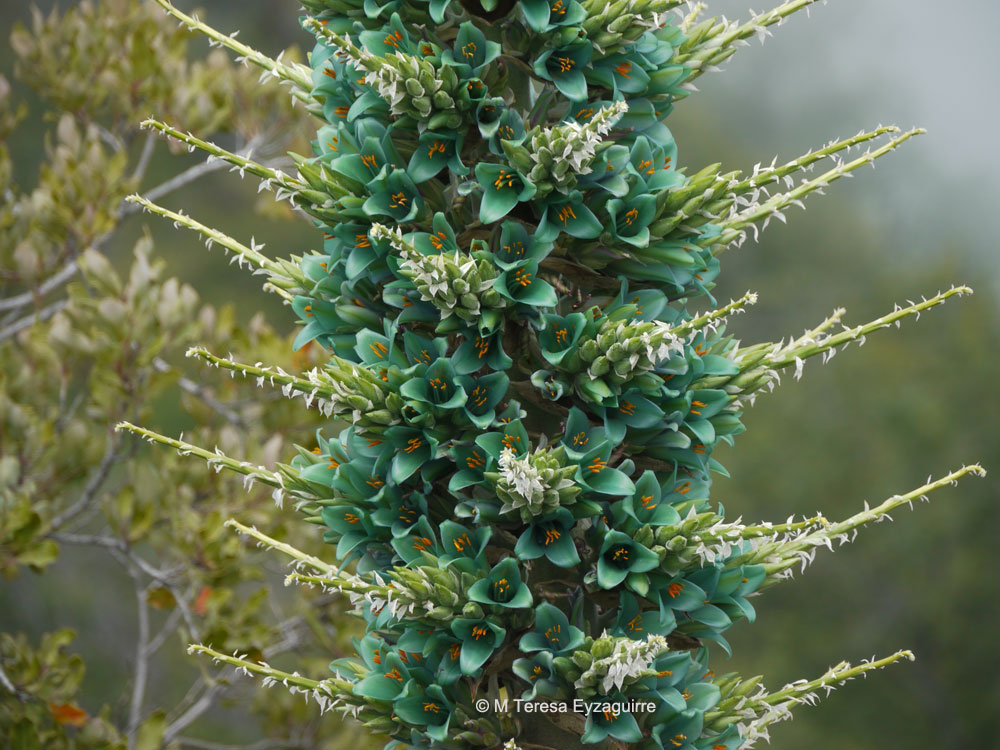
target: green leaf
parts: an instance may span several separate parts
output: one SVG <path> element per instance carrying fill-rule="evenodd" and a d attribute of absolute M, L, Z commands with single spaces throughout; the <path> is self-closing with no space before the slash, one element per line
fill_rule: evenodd
<path fill-rule="evenodd" d="M 146 719 L 138 728 L 135 741 L 134 750 L 160 750 L 166 726 L 166 713 L 162 710 L 157 710 Z"/>
<path fill-rule="evenodd" d="M 54 541 L 48 540 L 42 540 L 17 555 L 18 561 L 22 564 L 30 567 L 36 571 L 40 571 L 56 561 L 58 557 L 59 551 L 58 545 Z"/>

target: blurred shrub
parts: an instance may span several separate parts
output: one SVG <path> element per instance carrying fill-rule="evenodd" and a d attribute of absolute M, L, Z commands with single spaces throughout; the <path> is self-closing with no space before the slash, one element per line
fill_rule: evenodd
<path fill-rule="evenodd" d="M 107 259 L 107 249 L 131 211 L 121 200 L 133 190 L 160 196 L 205 177 L 216 165 L 197 164 L 154 185 L 146 185 L 156 148 L 154 139 L 140 137 L 138 122 L 152 111 L 165 112 L 184 127 L 214 133 L 268 158 L 301 137 L 291 124 L 300 120 L 285 89 L 265 83 L 217 51 L 199 59 L 186 33 L 164 18 L 154 4 L 137 0 L 83 1 L 63 13 L 34 13 L 30 27 L 17 26 L 11 35 L 18 83 L 33 88 L 45 103 L 44 156 L 33 185 L 18 185 L 8 144 L 0 143 L 0 449 L 0 574 L 11 580 L 26 570 L 49 575 L 66 545 L 98 551 L 119 563 L 134 592 L 134 622 L 110 624 L 121 640 L 113 650 L 131 677 L 107 690 L 108 702 L 81 692 L 86 656 L 71 654 L 72 632 L 0 635 L 0 735 L 17 748 L 114 748 L 205 747 L 206 720 L 223 705 L 240 705 L 236 727 L 216 739 L 319 748 L 366 747 L 361 735 L 281 692 L 267 692 L 233 680 L 232 669 L 212 670 L 183 654 L 191 639 L 276 660 L 291 650 L 323 669 L 330 656 L 348 653 L 353 623 L 344 622 L 328 597 L 304 595 L 286 599 L 268 595 L 264 580 L 276 573 L 222 523 L 237 511 L 246 522 L 264 522 L 306 547 L 319 541 L 299 524 L 281 525 L 269 493 L 231 481 L 112 432 L 122 418 L 178 428 L 197 423 L 198 440 L 255 463 L 273 465 L 285 431 L 308 429 L 305 416 L 281 400 L 266 401 L 252 385 L 233 381 L 209 390 L 189 376 L 184 350 L 197 342 L 230 349 L 255 359 L 281 362 L 290 372 L 313 364 L 308 353 L 290 356 L 290 342 L 257 317 L 242 325 L 231 308 L 204 305 L 190 286 L 168 277 L 148 235 L 142 234 L 125 269 Z M 7 79 L 0 76 L 0 135 L 5 140 L 34 122 Z M 91 577 L 94 591 L 119 588 L 96 563 Z M 69 605 L 60 600 L 52 605 L 71 620 Z M 182 409 L 164 410 L 161 404 L 181 401 Z"/>

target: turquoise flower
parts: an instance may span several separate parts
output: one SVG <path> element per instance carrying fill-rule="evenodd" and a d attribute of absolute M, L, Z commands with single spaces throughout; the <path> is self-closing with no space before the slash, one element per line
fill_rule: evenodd
<path fill-rule="evenodd" d="M 597 569 L 597 582 L 601 588 L 610 589 L 618 586 L 627 579 L 630 587 L 636 589 L 636 593 L 644 596 L 648 588 L 648 577 L 643 575 L 659 567 L 659 557 L 653 552 L 624 533 L 612 530 L 605 535 L 599 554 Z"/>
<path fill-rule="evenodd" d="M 547 49 L 535 60 L 533 68 L 536 75 L 553 83 L 564 96 L 572 101 L 584 100 L 587 96 L 587 84 L 584 71 L 591 59 L 594 50 L 589 42 L 580 42 L 557 49 Z"/>
<path fill-rule="evenodd" d="M 652 470 L 646 470 L 636 483 L 636 492 L 622 501 L 621 505 L 626 515 L 634 520 L 640 525 L 648 525 L 653 527 L 675 525 L 679 524 L 681 520 L 680 516 L 676 509 L 663 501 L 662 490 Z"/>
<path fill-rule="evenodd" d="M 470 169 L 461 163 L 460 154 L 462 143 L 464 139 L 461 133 L 440 133 L 425 131 L 420 137 L 406 170 L 413 182 L 419 184 L 435 176 L 443 169 L 447 167 L 450 173 L 462 176 L 469 174 Z"/>
<path fill-rule="evenodd" d="M 626 146 L 616 144 L 605 149 L 595 157 L 590 166 L 591 171 L 587 174 L 578 176 L 578 187 L 582 189 L 599 188 L 618 198 L 626 196 L 630 189 L 626 178 L 629 159 L 629 150 Z"/>
<path fill-rule="evenodd" d="M 660 750 L 690 750 L 695 747 L 695 742 L 701 735 L 704 723 L 704 716 L 703 711 L 693 707 L 684 710 L 671 721 L 654 726 L 652 738 Z"/>
<path fill-rule="evenodd" d="M 601 742 L 609 737 L 628 743 L 638 742 L 644 738 L 635 718 L 630 712 L 622 710 L 615 712 L 610 709 L 605 711 L 597 710 L 588 713 L 585 726 L 585 730 L 580 740 L 583 744 L 591 744 Z M 592 703 L 624 703 L 628 700 L 620 693 L 614 693 L 590 699 Z"/>
<path fill-rule="evenodd" d="M 468 395 L 458 380 L 452 364 L 446 357 L 435 360 L 419 377 L 414 377 L 403 384 L 399 392 L 416 411 L 423 412 L 429 410 L 433 413 L 451 411 L 463 407 L 467 401 Z"/>
<path fill-rule="evenodd" d="M 510 111 L 502 97 L 490 97 L 482 99 L 477 106 L 475 116 L 477 125 L 481 135 L 485 139 L 489 139 L 497 132 L 504 114 Z"/>
<path fill-rule="evenodd" d="M 536 187 L 511 167 L 492 163 L 481 163 L 475 166 L 475 174 L 483 192 L 478 219 L 484 224 L 490 224 L 500 220 L 510 212 L 518 203 L 530 200 L 536 192 Z"/>
<path fill-rule="evenodd" d="M 616 496 L 622 496 L 631 494 L 635 492 L 635 486 L 627 474 L 619 469 L 608 467 L 612 449 L 611 445 L 606 443 L 603 448 L 587 453 L 587 460 L 579 465 L 574 480 L 588 492 Z"/>
<path fill-rule="evenodd" d="M 394 12 L 390 16 L 389 21 L 384 27 L 378 30 L 369 30 L 361 31 L 358 36 L 364 48 L 376 55 L 384 56 L 400 52 L 411 54 L 418 53 L 420 45 L 414 42 L 400 18 L 399 14 Z"/>
<path fill-rule="evenodd" d="M 371 195 L 362 206 L 366 215 L 373 217 L 386 216 L 399 223 L 407 222 L 415 218 L 422 209 L 423 202 L 419 192 L 412 180 L 403 169 L 393 169 L 387 176 L 377 177 L 366 185 Z"/>
<path fill-rule="evenodd" d="M 386 649 L 384 654 L 380 657 L 375 669 L 366 677 L 354 684 L 353 694 L 381 701 L 394 701 L 401 695 L 406 684 L 410 679 L 410 674 L 406 665 L 396 653 Z"/>
<path fill-rule="evenodd" d="M 543 601 L 535 610 L 535 622 L 534 629 L 523 636 L 519 642 L 519 649 L 525 653 L 544 651 L 556 656 L 569 653 L 582 647 L 584 643 L 584 634 L 582 630 L 570 625 L 567 617 L 558 607 Z"/>
<path fill-rule="evenodd" d="M 639 178 L 648 191 L 652 192 L 666 190 L 683 183 L 684 178 L 677 170 L 677 147 L 672 137 L 667 141 L 654 144 L 645 136 L 641 135 L 636 137 L 630 150 L 628 160 L 629 170 Z"/>
<path fill-rule="evenodd" d="M 581 239 L 593 239 L 599 237 L 603 227 L 593 212 L 584 204 L 581 191 L 574 190 L 567 196 L 557 193 L 552 196 L 546 204 L 536 232 L 536 240 L 543 242 L 553 242 L 562 233 Z"/>
<path fill-rule="evenodd" d="M 501 47 L 497 42 L 487 41 L 484 34 L 470 22 L 466 21 L 461 24 L 453 45 L 453 49 L 445 51 L 442 56 L 442 60 L 446 63 L 455 66 L 464 78 L 477 78 L 482 75 L 486 67 L 501 54 Z"/>
<path fill-rule="evenodd" d="M 521 699 L 530 701 L 539 696 L 553 696 L 563 683 L 553 668 L 553 657 L 552 653 L 544 651 L 525 658 L 515 659 L 511 667 L 514 674 L 529 684 L 530 688 L 521 695 Z"/>
<path fill-rule="evenodd" d="M 664 580 L 657 576 L 650 576 L 658 598 L 661 616 L 667 616 L 667 612 L 687 612 L 700 608 L 707 599 L 708 595 L 705 590 L 692 581 L 680 575 Z"/>
<path fill-rule="evenodd" d="M 645 92 L 649 84 L 651 78 L 644 68 L 641 56 L 632 52 L 607 56 L 593 62 L 593 69 L 588 75 L 589 80 L 611 90 L 616 98 L 621 93 L 633 94 Z"/>
<path fill-rule="evenodd" d="M 458 470 L 449 480 L 448 489 L 453 495 L 461 496 L 461 491 L 467 488 L 485 483 L 484 472 L 495 470 L 497 458 L 479 444 L 469 446 L 455 446 L 452 452 Z"/>
<path fill-rule="evenodd" d="M 454 564 L 462 570 L 471 570 L 478 567 L 483 558 L 485 548 L 492 534 L 492 530 L 488 527 L 478 527 L 472 530 L 450 520 L 445 520 L 440 524 L 440 529 L 443 551 L 439 557 L 440 563 L 444 566 Z"/>
<path fill-rule="evenodd" d="M 568 458 L 577 463 L 586 462 L 600 454 L 606 449 L 610 450 L 610 445 L 604 428 L 592 424 L 585 413 L 577 407 L 572 407 L 567 419 L 561 443 L 564 447 Z"/>
<path fill-rule="evenodd" d="M 544 33 L 558 26 L 574 26 L 579 24 L 587 17 L 587 13 L 577 0 L 522 0 L 519 4 L 520 9 L 528 26 L 538 33 Z"/>
<path fill-rule="evenodd" d="M 622 592 L 620 599 L 620 604 L 615 624 L 611 631 L 611 635 L 628 637 L 633 640 L 644 640 L 651 635 L 667 635 L 675 629 L 677 624 L 676 619 L 672 611 L 661 612 L 655 609 L 651 610 L 642 609 L 636 596 L 627 592 Z"/>
<path fill-rule="evenodd" d="M 558 301 L 558 297 L 553 287 L 547 282 L 538 277 L 538 261 L 525 261 L 499 274 L 494 281 L 493 288 L 500 295 L 514 302 L 531 307 L 554 307 Z"/>
<path fill-rule="evenodd" d="M 451 630 L 461 643 L 460 652 L 460 668 L 463 675 L 470 676 L 475 674 L 483 664 L 502 643 L 506 634 L 506 630 L 488 619 L 458 618 L 451 623 Z"/>
<path fill-rule="evenodd" d="M 606 210 L 610 219 L 610 234 L 617 239 L 638 247 L 643 247 L 649 244 L 650 236 L 649 225 L 655 217 L 656 209 L 656 197 L 650 193 L 633 191 L 624 198 L 612 198 L 606 205 Z"/>
<path fill-rule="evenodd" d="M 547 400 L 557 401 L 572 390 L 571 384 L 561 377 L 556 372 L 549 370 L 537 370 L 530 376 L 530 381 L 542 394 Z"/>
<path fill-rule="evenodd" d="M 553 247 L 552 243 L 540 241 L 535 233 L 530 234 L 524 225 L 515 221 L 506 221 L 502 223 L 499 243 L 493 253 L 494 262 L 503 270 L 510 270 L 525 262 L 531 261 L 540 262 L 550 253 Z"/>
<path fill-rule="evenodd" d="M 503 351 L 502 330 L 485 336 L 477 332 L 466 332 L 462 340 L 452 358 L 456 371 L 461 374 L 468 374 L 476 371 L 485 366 L 494 371 L 505 371 L 513 365 L 513 360 Z"/>
<path fill-rule="evenodd" d="M 360 185 L 367 185 L 377 178 L 384 176 L 388 170 L 395 170 L 404 164 L 392 141 L 383 128 L 376 134 L 364 137 L 355 152 L 347 143 L 341 142 L 338 155 L 332 158 L 329 163 L 332 170 L 337 173 L 353 180 Z"/>
<path fill-rule="evenodd" d="M 442 688 L 436 684 L 425 688 L 414 688 L 419 694 L 397 700 L 394 705 L 394 711 L 398 717 L 408 724 L 424 727 L 427 735 L 438 742 L 444 742 L 448 736 L 448 729 L 453 709 L 452 703 L 446 698 Z"/>
<path fill-rule="evenodd" d="M 393 455 L 390 475 L 395 483 L 402 483 L 408 479 L 426 463 L 436 456 L 439 441 L 424 431 L 417 428 L 405 426 L 394 426 L 388 428 L 384 434 L 394 450 Z"/>
<path fill-rule="evenodd" d="M 502 158 L 506 158 L 506 150 L 503 143 L 507 142 L 507 148 L 519 146 L 526 140 L 527 135 L 522 116 L 515 109 L 504 108 L 500 114 L 495 127 L 490 126 L 489 146 L 490 152 Z"/>
<path fill-rule="evenodd" d="M 436 564 L 441 549 L 436 540 L 435 533 L 425 515 L 419 519 L 417 523 L 411 526 L 404 535 L 393 538 L 391 545 L 397 554 L 406 565 L 415 565 Z"/>
<path fill-rule="evenodd" d="M 496 407 L 506 396 L 509 384 L 509 377 L 501 372 L 495 372 L 488 375 L 476 378 L 470 376 L 462 377 L 458 381 L 468 395 L 468 399 L 463 408 L 465 414 L 471 423 L 480 429 L 486 429 L 492 426 L 496 416 Z"/>
<path fill-rule="evenodd" d="M 563 367 L 567 370 L 572 371 L 580 368 L 579 358 L 575 351 L 577 345 L 587 326 L 587 317 L 581 313 L 572 313 L 567 316 L 549 315 L 543 316 L 544 328 L 538 336 L 538 342 L 542 355 L 547 362 L 556 367 Z"/>
<path fill-rule="evenodd" d="M 573 514 L 565 508 L 559 508 L 554 514 L 533 521 L 520 536 L 515 547 L 515 553 L 520 560 L 532 560 L 543 556 L 559 567 L 568 568 L 580 563 L 580 558 L 570 532 L 575 522 Z"/>
<path fill-rule="evenodd" d="M 457 242 L 455 232 L 448 222 L 444 213 L 436 212 L 432 220 L 432 232 L 415 232 L 405 235 L 404 239 L 416 247 L 423 255 L 432 255 L 442 253 L 448 253 L 453 254 L 460 249 Z"/>
<path fill-rule="evenodd" d="M 503 608 L 517 609 L 531 606 L 532 596 L 527 586 L 523 583 L 517 561 L 512 558 L 506 558 L 496 565 L 486 577 L 475 582 L 469 589 L 467 595 L 471 601 Z"/>
<path fill-rule="evenodd" d="M 348 505 L 340 505 L 323 508 L 320 515 L 328 530 L 324 534 L 324 540 L 328 543 L 336 543 L 336 555 L 338 560 L 346 561 L 352 557 L 352 553 L 363 554 L 364 550 L 358 550 L 361 546 L 380 539 L 382 535 L 376 529 L 367 512 L 356 506 Z"/>
<path fill-rule="evenodd" d="M 605 407 L 604 411 L 605 427 L 609 435 L 613 436 L 616 442 L 624 439 L 628 431 L 634 434 L 641 430 L 655 429 L 664 423 L 665 419 L 663 410 L 638 389 L 630 389 L 618 397 L 616 405 Z"/>

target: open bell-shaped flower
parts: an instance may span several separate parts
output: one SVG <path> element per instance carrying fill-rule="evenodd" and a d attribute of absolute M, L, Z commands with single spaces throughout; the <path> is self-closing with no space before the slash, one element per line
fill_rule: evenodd
<path fill-rule="evenodd" d="M 610 589 L 618 586 L 633 574 L 644 574 L 657 568 L 659 564 L 658 555 L 622 532 L 611 530 L 605 536 L 599 555 L 597 569 L 597 581 L 601 588 Z"/>
<path fill-rule="evenodd" d="M 468 590 L 468 598 L 472 601 L 484 604 L 513 609 L 523 608 L 531 606 L 532 598 L 530 591 L 527 586 L 522 580 L 520 570 L 515 558 L 506 558 L 496 565 L 486 577 L 475 582 Z"/>
<path fill-rule="evenodd" d="M 408 724 L 424 728 L 428 736 L 439 742 L 445 741 L 448 736 L 448 729 L 453 709 L 453 704 L 445 695 L 443 689 L 437 685 L 431 685 L 425 688 L 416 688 L 417 694 L 397 700 L 393 707 L 396 714 Z"/>
<path fill-rule="evenodd" d="M 569 624 L 568 617 L 557 607 L 547 602 L 543 602 L 535 608 L 535 625 L 533 630 L 522 637 L 518 645 L 522 652 L 529 653 L 537 651 L 546 651 L 555 656 L 571 652 L 581 647 L 584 642 L 584 631 Z"/>

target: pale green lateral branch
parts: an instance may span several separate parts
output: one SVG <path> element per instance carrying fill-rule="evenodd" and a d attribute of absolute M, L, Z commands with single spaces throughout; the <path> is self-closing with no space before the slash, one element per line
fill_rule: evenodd
<path fill-rule="evenodd" d="M 785 349 L 780 349 L 769 359 L 771 365 L 777 368 L 783 368 L 796 364 L 798 360 L 809 358 L 855 341 L 862 343 L 862 339 L 870 333 L 895 325 L 899 326 L 902 320 L 909 317 L 918 317 L 922 312 L 942 304 L 952 297 L 972 294 L 973 290 L 969 286 L 957 286 L 916 303 L 912 303 L 904 307 L 897 306 L 894 311 L 868 323 L 844 330 L 839 333 L 830 335 L 819 341 L 810 341 L 806 339 L 800 339 Z"/>
<path fill-rule="evenodd" d="M 832 142 L 821 148 L 803 155 L 781 166 L 756 166 L 751 177 L 744 177 L 738 172 L 719 174 L 719 164 L 710 165 L 692 176 L 685 185 L 661 194 L 658 204 L 660 219 L 651 229 L 660 236 L 683 224 L 690 225 L 693 217 L 701 217 L 706 221 L 717 221 L 720 217 L 733 214 L 734 206 L 752 206 L 769 186 L 782 182 L 789 188 L 794 186 L 792 176 L 809 170 L 818 162 L 876 139 L 884 135 L 901 133 L 900 128 L 893 126 L 885 126 L 841 140 Z"/>
<path fill-rule="evenodd" d="M 247 264 L 267 274 L 270 278 L 264 288 L 277 294 L 289 302 L 294 298 L 289 289 L 300 289 L 306 287 L 308 282 L 297 266 L 276 262 L 259 252 L 259 247 L 252 241 L 249 247 L 216 229 L 205 225 L 180 212 L 173 211 L 158 205 L 139 195 L 126 197 L 126 201 L 139 205 L 145 210 L 173 221 L 176 227 L 183 227 L 201 234 L 205 239 L 206 246 L 211 248 L 214 243 L 233 253 L 239 265 Z M 286 276 L 289 272 L 296 273 L 295 277 Z"/>
<path fill-rule="evenodd" d="M 448 569 L 425 565 L 410 568 L 396 567 L 370 581 L 351 573 L 344 573 L 337 567 L 271 537 L 255 528 L 231 519 L 225 525 L 255 540 L 259 545 L 271 548 L 289 557 L 296 567 L 308 567 L 321 573 L 317 575 L 295 571 L 286 577 L 286 584 L 295 583 L 321 587 L 328 591 L 348 594 L 354 606 L 371 606 L 375 611 L 386 605 L 394 617 L 439 620 L 446 621 L 458 615 L 468 601 L 463 593 L 470 582 L 467 575 L 462 575 Z M 341 511 L 349 517 L 355 510 L 348 508 Z"/>
<path fill-rule="evenodd" d="M 845 139 L 834 141 L 821 148 L 803 155 L 779 167 L 772 166 L 762 169 L 751 177 L 740 181 L 730 186 L 730 191 L 737 195 L 762 188 L 807 169 L 817 162 L 876 139 L 884 135 L 902 133 L 901 127 L 893 126 L 880 126 L 870 131 L 864 131 Z"/>
<path fill-rule="evenodd" d="M 293 546 L 275 539 L 265 534 L 254 527 L 247 526 L 234 519 L 230 519 L 225 522 L 226 527 L 235 529 L 239 533 L 252 538 L 259 544 L 275 550 L 293 559 L 296 563 L 305 565 L 325 574 L 335 573 L 335 567 L 310 554 L 301 551 Z"/>
<path fill-rule="evenodd" d="M 180 455 L 189 455 L 201 458 L 218 471 L 224 468 L 245 477 L 244 485 L 250 486 L 255 480 L 278 489 L 283 489 L 282 479 L 279 475 L 263 467 L 229 457 L 217 449 L 213 452 L 182 440 L 169 437 L 123 420 L 115 426 L 116 432 L 124 430 L 132 433 L 152 443 L 156 443 L 175 448 Z"/>
<path fill-rule="evenodd" d="M 166 137 L 186 145 L 190 151 L 199 150 L 209 154 L 210 159 L 217 159 L 230 163 L 233 171 L 238 172 L 241 177 L 249 173 L 263 180 L 261 189 L 276 189 L 276 200 L 293 199 L 298 195 L 302 195 L 308 199 L 321 204 L 330 199 L 329 195 L 321 195 L 316 191 L 309 190 L 309 185 L 278 170 L 268 167 L 249 158 L 229 151 L 215 144 L 179 130 L 161 121 L 151 118 L 141 122 L 141 127 L 155 130 Z"/>
<path fill-rule="evenodd" d="M 236 653 L 229 655 L 202 644 L 190 644 L 188 648 L 188 654 L 201 654 L 207 656 L 217 663 L 231 666 L 246 676 L 255 675 L 263 678 L 262 683 L 266 688 L 278 684 L 293 693 L 303 694 L 317 702 L 321 712 L 336 709 L 362 719 L 376 718 L 380 715 L 373 712 L 364 699 L 353 696 L 351 692 L 351 682 L 337 675 L 321 680 L 314 680 L 295 673 L 291 673 L 272 667 L 264 661 L 251 661 L 248 656 Z"/>
<path fill-rule="evenodd" d="M 186 14 L 178 9 L 168 0 L 155 0 L 169 15 L 175 18 L 184 26 L 209 38 L 211 42 L 229 49 L 238 55 L 237 61 L 248 61 L 268 72 L 277 79 L 292 84 L 292 95 L 303 102 L 311 102 L 312 81 L 310 69 L 303 65 L 281 62 L 281 55 L 274 59 L 237 40 L 235 34 L 227 35 L 206 24 L 195 16 Z"/>
<path fill-rule="evenodd" d="M 966 286 L 957 286 L 921 301 L 902 307 L 897 305 L 893 311 L 865 324 L 849 328 L 835 334 L 829 334 L 827 330 L 839 322 L 845 310 L 837 310 L 819 325 L 787 343 L 781 342 L 767 342 L 738 349 L 731 356 L 741 370 L 738 374 L 717 376 L 703 379 L 697 388 L 723 388 L 731 394 L 734 401 L 746 400 L 752 403 L 757 393 L 765 388 L 773 389 L 780 380 L 779 371 L 793 367 L 797 378 L 801 377 L 805 360 L 822 354 L 826 363 L 835 355 L 838 349 L 854 342 L 863 345 L 868 335 L 894 325 L 899 326 L 904 319 L 918 316 L 924 311 L 940 305 L 953 297 L 972 294 L 973 290 Z"/>
<path fill-rule="evenodd" d="M 958 480 L 966 476 L 985 477 L 987 473 L 978 463 L 965 466 L 934 481 L 929 478 L 927 483 L 905 494 L 893 496 L 872 509 L 866 501 L 864 510 L 838 522 L 828 523 L 821 528 L 808 531 L 789 538 L 764 544 L 742 558 L 740 562 L 764 565 L 768 577 L 762 588 L 772 585 L 789 576 L 793 567 L 800 564 L 803 569 L 813 560 L 816 548 L 824 546 L 832 550 L 834 541 L 841 545 L 853 540 L 857 530 L 867 525 L 891 519 L 890 512 L 904 505 L 910 505 L 917 500 L 926 500 L 930 493 L 945 487 L 957 485 Z"/>
<path fill-rule="evenodd" d="M 819 677 L 812 680 L 800 680 L 788 684 L 778 691 L 769 694 L 760 684 L 761 676 L 744 680 L 730 678 L 721 686 L 722 698 L 715 708 L 705 713 L 705 726 L 720 731 L 737 722 L 742 723 L 745 728 L 743 748 L 749 748 L 759 739 L 769 740 L 767 727 L 775 723 L 793 718 L 791 711 L 796 705 L 815 705 L 820 699 L 819 690 L 827 695 L 834 689 L 850 681 L 903 660 L 914 661 L 915 657 L 911 650 L 900 650 L 886 657 L 864 661 L 853 666 L 848 662 L 842 662 L 832 667 Z"/>
<path fill-rule="evenodd" d="M 321 368 L 317 367 L 299 376 L 285 372 L 282 368 L 242 363 L 216 355 L 201 347 L 191 347 L 186 356 L 200 358 L 213 366 L 229 370 L 233 373 L 255 378 L 259 387 L 266 383 L 279 388 L 286 397 L 301 396 L 308 407 L 314 403 L 327 416 L 351 418 L 363 431 L 379 430 L 398 421 L 397 394 L 385 392 L 376 373 L 334 356 Z"/>
<path fill-rule="evenodd" d="M 678 325 L 670 330 L 676 337 L 684 337 L 701 330 L 719 325 L 732 315 L 744 312 L 747 307 L 757 304 L 758 298 L 757 292 L 747 292 L 741 297 L 720 308 L 708 312 Z"/>
<path fill-rule="evenodd" d="M 336 47 L 344 56 L 371 72 L 376 73 L 388 65 L 387 61 L 381 57 L 360 48 L 352 42 L 349 35 L 342 36 L 329 29 L 319 20 L 315 18 L 309 18 L 304 23 L 305 28 L 322 37 Z"/>
<path fill-rule="evenodd" d="M 697 4 L 682 26 L 688 37 L 674 58 L 674 62 L 690 68 L 692 72 L 688 79 L 688 84 L 703 73 L 711 70 L 735 54 L 738 46 L 745 45 L 750 37 L 768 35 L 768 27 L 782 23 L 791 15 L 814 4 L 821 0 L 792 0 L 765 12 L 756 15 L 743 23 L 711 18 L 699 23 L 695 23 L 697 17 L 706 6 L 703 2 Z"/>
<path fill-rule="evenodd" d="M 713 248 L 713 254 L 720 255 L 730 244 L 744 240 L 747 228 L 752 228 L 756 236 L 759 231 L 756 223 L 763 222 L 764 229 L 772 217 L 785 222 L 783 210 L 793 205 L 804 207 L 801 200 L 811 194 L 820 190 L 866 165 L 872 164 L 915 136 L 926 133 L 923 128 L 916 128 L 896 136 L 879 148 L 872 150 L 849 162 L 839 164 L 816 178 L 805 181 L 790 191 L 774 195 L 762 203 L 750 206 L 721 222 L 722 232 L 717 236 L 708 236 L 699 241 L 702 246 Z"/>

